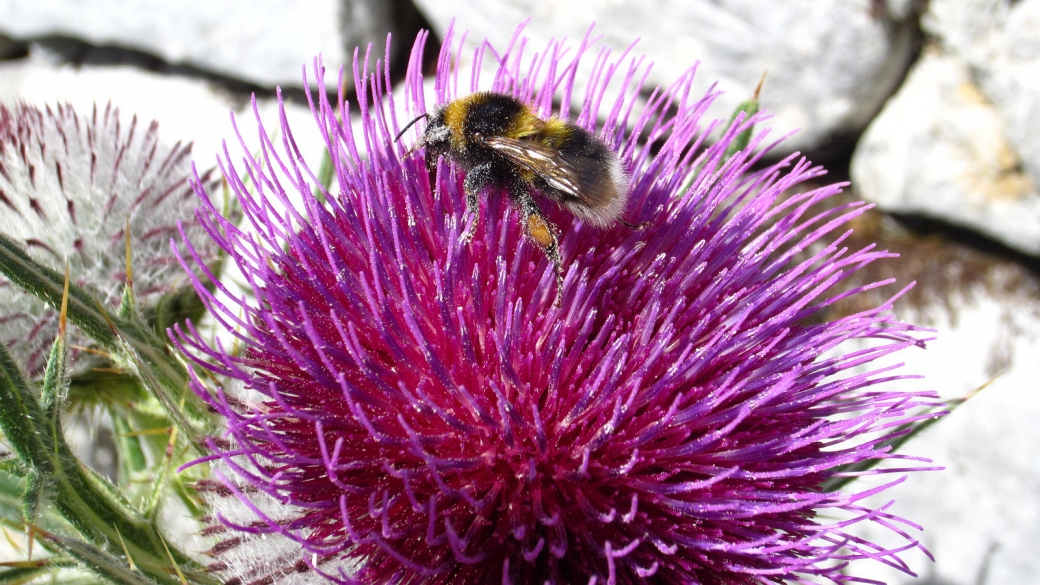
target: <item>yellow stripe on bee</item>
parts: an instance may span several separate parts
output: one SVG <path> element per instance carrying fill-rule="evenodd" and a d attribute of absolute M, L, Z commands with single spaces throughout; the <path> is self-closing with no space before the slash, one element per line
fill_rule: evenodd
<path fill-rule="evenodd" d="M 558 149 L 570 134 L 567 123 L 563 120 L 554 116 L 544 122 L 544 127 L 539 137 L 539 142 L 547 146 Z"/>
<path fill-rule="evenodd" d="M 544 129 L 546 123 L 532 113 L 528 107 L 524 106 L 522 111 L 511 119 L 509 124 L 504 130 L 503 135 L 510 138 L 519 139 L 538 134 Z"/>
<path fill-rule="evenodd" d="M 444 123 L 449 130 L 449 135 L 453 148 L 460 150 L 464 150 L 465 146 L 465 137 L 463 133 L 466 114 L 470 104 L 477 99 L 480 94 L 474 94 L 451 102 L 446 105 L 444 111 Z"/>

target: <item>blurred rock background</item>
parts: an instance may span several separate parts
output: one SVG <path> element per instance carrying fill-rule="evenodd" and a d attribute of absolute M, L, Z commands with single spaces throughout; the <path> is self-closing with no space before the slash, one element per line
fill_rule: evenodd
<path fill-rule="evenodd" d="M 724 93 L 712 114 L 726 117 L 768 72 L 760 102 L 776 115 L 771 123 L 777 133 L 800 130 L 784 145 L 828 166 L 832 180 L 852 180 L 848 195 L 877 203 L 877 211 L 859 221 L 854 244 L 875 241 L 903 257 L 874 267 L 863 278 L 895 278 L 918 285 L 895 305 L 900 316 L 937 329 L 929 350 L 905 352 L 906 370 L 925 377 L 905 383 L 956 398 L 992 381 L 988 387 L 909 446 L 910 452 L 931 457 L 948 471 L 918 474 L 891 492 L 898 500 L 893 511 L 928 528 L 921 537 L 936 557 L 934 565 L 917 553 L 907 555 L 918 580 L 882 567 L 857 566 L 858 574 L 897 584 L 995 585 L 1040 583 L 1040 347 L 1040 0 L 587 0 L 581 4 L 530 0 L 187 0 L 159 0 L 0 0 L 0 102 L 69 103 L 84 111 L 111 100 L 125 115 L 158 120 L 164 140 L 194 140 L 194 156 L 202 168 L 213 164 L 222 139 L 234 140 L 228 112 L 246 113 L 252 93 L 265 120 L 275 120 L 275 86 L 282 86 L 298 145 L 316 161 L 320 148 L 303 96 L 300 71 L 320 51 L 331 71 L 351 58 L 355 46 L 371 44 L 381 58 L 387 31 L 396 37 L 390 61 L 395 80 L 403 76 L 407 49 L 420 27 L 441 36 L 453 18 L 472 44 L 485 37 L 504 46 L 520 21 L 530 18 L 526 31 L 534 47 L 553 37 L 581 38 L 593 22 L 603 43 L 621 51 L 639 37 L 635 50 L 655 62 L 648 84 L 668 83 L 696 61 L 701 91 L 716 82 Z M 81 425 L 82 445 L 93 444 L 98 465 L 104 466 L 103 444 L 90 438 L 91 425 Z M 256 135 L 247 115 L 238 120 L 244 135 Z M 873 300 L 897 290 L 890 286 Z"/>

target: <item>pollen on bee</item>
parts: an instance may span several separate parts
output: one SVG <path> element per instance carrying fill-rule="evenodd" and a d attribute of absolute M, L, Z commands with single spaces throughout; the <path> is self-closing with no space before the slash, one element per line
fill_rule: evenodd
<path fill-rule="evenodd" d="M 546 222 L 539 216 L 535 214 L 530 214 L 527 221 L 528 232 L 532 238 L 543 248 L 548 248 L 554 243 L 554 239 Z"/>

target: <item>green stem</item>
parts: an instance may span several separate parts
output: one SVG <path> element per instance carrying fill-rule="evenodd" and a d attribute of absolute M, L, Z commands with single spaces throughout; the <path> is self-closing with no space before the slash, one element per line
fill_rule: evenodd
<path fill-rule="evenodd" d="M 147 468 L 147 460 L 140 439 L 134 432 L 127 419 L 110 409 L 113 422 L 113 429 L 118 447 L 119 459 L 119 484 L 125 490 L 136 476 Z"/>

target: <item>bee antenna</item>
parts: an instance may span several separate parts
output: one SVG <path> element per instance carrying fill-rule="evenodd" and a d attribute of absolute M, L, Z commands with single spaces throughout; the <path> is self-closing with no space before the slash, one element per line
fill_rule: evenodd
<path fill-rule="evenodd" d="M 417 122 L 421 119 L 428 119 L 429 115 L 428 113 L 423 113 L 418 116 L 409 122 L 396 136 L 394 140 L 395 143 L 400 139 L 403 134 Z"/>

